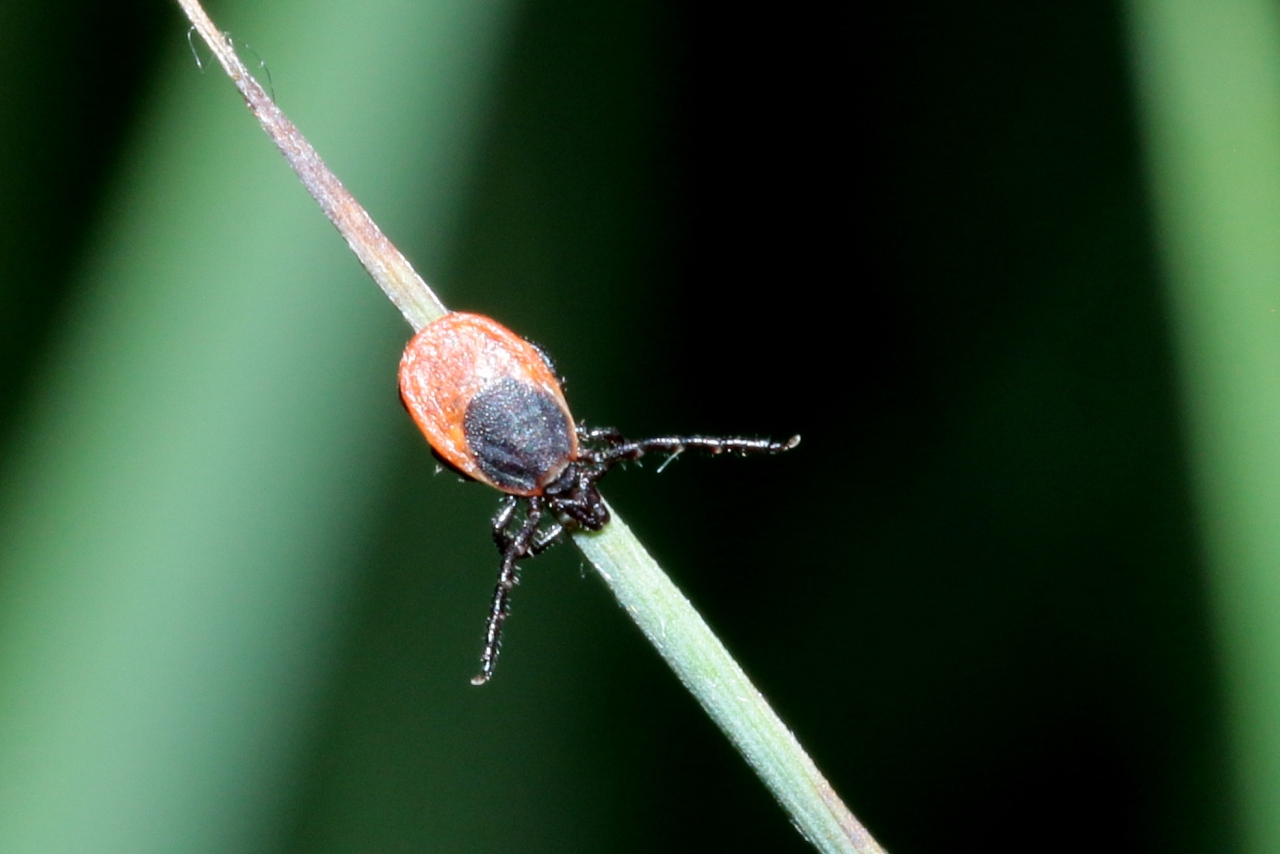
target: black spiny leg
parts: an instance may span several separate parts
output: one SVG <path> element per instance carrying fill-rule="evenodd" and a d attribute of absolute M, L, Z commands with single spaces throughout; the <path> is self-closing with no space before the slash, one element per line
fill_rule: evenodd
<path fill-rule="evenodd" d="M 512 496 L 507 498 L 494 520 L 494 538 L 503 554 L 498 582 L 494 594 L 486 629 L 485 642 L 481 658 L 481 672 L 471 680 L 473 685 L 483 685 L 492 677 L 498 656 L 502 626 L 508 614 L 510 594 L 518 582 L 517 561 L 531 554 L 536 545 L 541 545 L 540 551 L 551 544 L 542 537 L 536 537 L 537 529 L 542 516 L 543 499 L 536 497 L 528 498 L 526 515 L 518 530 L 513 535 L 511 529 L 516 507 L 521 499 Z"/>
<path fill-rule="evenodd" d="M 743 454 L 775 454 L 792 449 L 799 444 L 800 436 L 794 436 L 783 443 L 764 439 L 700 437 L 696 436 L 682 437 L 657 437 L 656 438 L 618 443 L 597 453 L 597 461 L 607 467 L 619 461 L 637 459 L 651 452 L 665 452 L 673 458 L 689 448 L 712 454 L 728 453 Z"/>
<path fill-rule="evenodd" d="M 505 553 L 510 546 L 513 536 L 510 530 L 515 511 L 519 503 L 519 497 L 512 495 L 507 495 L 503 500 L 499 510 L 492 521 L 492 533 L 495 544 L 500 552 Z"/>
<path fill-rule="evenodd" d="M 521 499 L 516 496 L 508 495 L 504 500 L 493 520 L 492 534 L 499 551 L 505 556 L 513 541 L 515 536 L 511 531 L 514 516 Z M 525 554 L 516 558 L 539 555 L 558 542 L 564 533 L 563 525 L 554 523 L 546 529 L 532 535 Z"/>
<path fill-rule="evenodd" d="M 565 530 L 561 524 L 556 523 L 534 537 L 530 544 L 528 552 L 529 556 L 537 556 L 555 544 L 559 542 Z"/>
<path fill-rule="evenodd" d="M 577 428 L 580 442 L 604 442 L 612 446 L 616 446 L 627 442 L 617 429 L 609 427 L 603 427 L 589 428 L 580 423 Z"/>

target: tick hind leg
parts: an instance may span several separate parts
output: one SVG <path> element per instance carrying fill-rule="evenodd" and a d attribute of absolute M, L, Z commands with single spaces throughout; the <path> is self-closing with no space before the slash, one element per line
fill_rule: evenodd
<path fill-rule="evenodd" d="M 483 685 L 493 676 L 500 647 L 502 627 L 508 615 L 511 592 L 519 582 L 517 562 L 522 558 L 540 553 L 553 544 L 564 531 L 558 523 L 540 533 L 538 529 L 543 517 L 543 500 L 537 497 L 524 499 L 508 495 L 494 519 L 493 535 L 502 557 L 498 582 L 495 589 L 486 628 L 484 648 L 481 657 L 481 672 L 471 680 L 473 685 Z M 525 517 L 517 522 L 516 510 L 521 503 L 526 503 Z"/>

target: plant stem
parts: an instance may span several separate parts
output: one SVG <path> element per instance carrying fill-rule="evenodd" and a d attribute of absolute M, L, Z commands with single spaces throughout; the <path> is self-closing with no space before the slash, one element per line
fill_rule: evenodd
<path fill-rule="evenodd" d="M 822 851 L 874 854 L 883 850 L 848 810 L 796 740 L 684 596 L 645 551 L 616 513 L 602 532 L 575 534 L 575 541 L 646 636 L 768 786 L 805 837 Z M 196 0 L 177 0 L 189 19 L 241 92 L 256 118 L 367 270 L 416 331 L 448 310 L 325 164 L 313 148 L 246 69 L 229 40 L 215 26 Z"/>
<path fill-rule="evenodd" d="M 388 240 L 369 215 L 325 164 L 313 147 L 267 94 L 261 85 L 249 72 L 236 53 L 229 39 L 217 29 L 197 0 L 177 0 L 190 21 L 240 91 L 251 111 L 285 157 L 306 188 L 341 234 L 367 271 L 415 330 L 445 314 L 447 309 L 399 250 Z"/>
<path fill-rule="evenodd" d="M 824 852 L 857 852 L 863 854 L 883 851 L 843 803 L 792 734 L 687 599 L 641 545 L 627 525 L 614 512 L 612 522 L 601 532 L 580 532 L 573 535 L 576 543 L 647 638 L 773 793 L 808 840 Z"/>

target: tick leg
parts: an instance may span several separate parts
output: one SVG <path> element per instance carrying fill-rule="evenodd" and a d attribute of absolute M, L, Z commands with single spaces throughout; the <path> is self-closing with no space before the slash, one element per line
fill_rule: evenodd
<path fill-rule="evenodd" d="M 617 444 L 598 453 L 597 460 L 608 466 L 620 461 L 637 459 L 650 452 L 664 452 L 674 457 L 688 449 L 700 450 L 712 454 L 728 453 L 743 454 L 776 454 L 796 447 L 801 439 L 797 435 L 782 443 L 764 439 L 703 437 L 690 436 L 686 437 L 661 437 Z"/>
<path fill-rule="evenodd" d="M 507 495 L 503 501 L 498 512 L 492 520 L 492 527 L 493 539 L 500 552 L 506 552 L 514 536 L 511 530 L 514 514 L 519 502 L 517 496 Z"/>
<path fill-rule="evenodd" d="M 617 429 L 609 427 L 603 427 L 589 428 L 579 423 L 578 427 L 579 441 L 584 442 L 605 442 L 611 446 L 623 445 L 626 441 Z"/>
<path fill-rule="evenodd" d="M 515 513 L 520 501 L 516 496 L 507 496 L 493 520 L 493 538 L 500 552 L 505 553 L 510 546 L 515 535 L 512 531 Z M 564 533 L 564 527 L 558 523 L 553 523 L 546 529 L 535 533 L 531 538 L 526 556 L 537 556 L 558 542 Z"/>
<path fill-rule="evenodd" d="M 545 551 L 560 540 L 565 531 L 564 527 L 560 523 L 555 523 L 532 538 L 528 552 L 529 556 L 536 556 Z"/>
<path fill-rule="evenodd" d="M 498 582 L 494 594 L 486 629 L 485 642 L 481 657 L 481 672 L 470 681 L 474 685 L 483 685 L 493 676 L 499 651 L 501 633 L 503 624 L 508 615 L 510 594 L 518 582 L 517 561 L 530 554 L 542 512 L 542 502 L 540 498 L 529 498 L 526 516 L 518 531 L 513 536 L 508 528 L 518 499 L 512 499 L 503 506 L 495 520 L 495 538 L 503 549 L 503 554 Z"/>

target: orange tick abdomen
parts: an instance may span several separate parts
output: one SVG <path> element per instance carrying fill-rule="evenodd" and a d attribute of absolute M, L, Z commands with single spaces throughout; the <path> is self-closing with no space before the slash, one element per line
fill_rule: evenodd
<path fill-rule="evenodd" d="M 399 367 L 400 391 L 407 408 L 435 451 L 458 471 L 512 495 L 535 496 L 578 455 L 576 431 L 557 378 L 540 351 L 524 339 L 487 317 L 454 311 L 422 328 L 407 345 Z"/>

